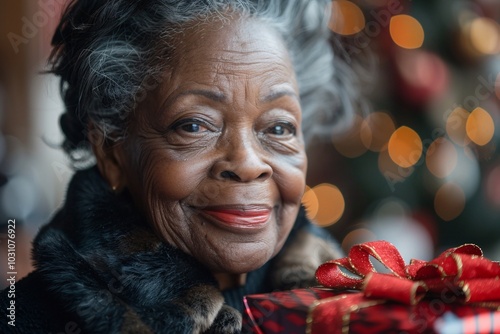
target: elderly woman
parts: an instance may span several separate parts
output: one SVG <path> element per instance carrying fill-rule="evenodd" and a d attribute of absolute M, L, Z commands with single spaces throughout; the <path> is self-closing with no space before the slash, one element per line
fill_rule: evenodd
<path fill-rule="evenodd" d="M 314 284 L 314 270 L 322 262 L 338 256 L 336 246 L 326 232 L 310 224 L 301 205 L 307 165 L 304 135 L 327 132 L 347 113 L 345 85 L 340 79 L 346 71 L 333 56 L 328 35 L 328 0 L 198 0 L 113 0 L 80 0 L 71 2 L 54 36 L 53 73 L 59 76 L 66 109 L 59 122 L 65 135 L 63 147 L 78 168 L 69 186 L 65 204 L 37 236 L 32 247 L 36 270 L 16 285 L 15 308 L 15 328 L 2 321 L 2 332 L 37 333 L 233 333 L 241 331 L 242 296 Z M 0 304 L 4 311 L 11 301 L 4 290 Z"/>

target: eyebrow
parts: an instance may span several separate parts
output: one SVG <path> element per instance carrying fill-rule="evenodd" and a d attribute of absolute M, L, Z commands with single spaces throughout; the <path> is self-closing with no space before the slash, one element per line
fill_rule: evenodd
<path fill-rule="evenodd" d="M 278 99 L 284 96 L 290 96 L 296 98 L 297 100 L 299 99 L 297 95 L 294 91 L 287 89 L 280 89 L 275 91 L 274 91 L 267 95 L 261 100 L 264 102 L 270 102 Z"/>
<path fill-rule="evenodd" d="M 184 91 L 178 94 L 175 98 L 176 99 L 182 96 L 189 95 L 197 95 L 205 97 L 212 100 L 216 102 L 223 102 L 226 100 L 226 96 L 222 93 L 214 91 L 201 89 L 190 90 Z M 263 97 L 261 100 L 266 103 L 271 102 L 280 98 L 284 96 L 289 96 L 299 99 L 297 95 L 294 91 L 287 89 L 278 89 Z"/>
<path fill-rule="evenodd" d="M 207 98 L 212 100 L 216 102 L 223 102 L 226 98 L 224 94 L 222 93 L 209 90 L 197 89 L 193 90 L 190 90 L 184 91 L 177 95 L 175 98 L 176 99 L 182 96 L 189 95 L 199 95 Z"/>

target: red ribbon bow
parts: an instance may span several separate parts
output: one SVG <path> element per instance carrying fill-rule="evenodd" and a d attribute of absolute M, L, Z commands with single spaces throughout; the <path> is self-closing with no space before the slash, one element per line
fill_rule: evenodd
<path fill-rule="evenodd" d="M 319 283 L 329 288 L 361 290 L 366 297 L 390 299 L 410 305 L 414 305 L 429 294 L 450 300 L 450 292 L 455 300 L 467 303 L 500 302 L 500 263 L 489 260 L 483 257 L 482 251 L 477 245 L 467 244 L 454 248 L 448 249 L 432 261 L 412 260 L 409 265 L 405 265 L 404 261 L 395 246 L 386 241 L 375 241 L 353 246 L 350 251 L 348 257 L 323 263 L 316 271 L 316 277 Z M 370 256 L 382 263 L 392 274 L 378 273 L 370 260 Z"/>

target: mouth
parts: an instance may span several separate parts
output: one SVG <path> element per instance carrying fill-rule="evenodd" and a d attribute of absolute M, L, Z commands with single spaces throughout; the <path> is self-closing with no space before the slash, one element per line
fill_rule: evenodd
<path fill-rule="evenodd" d="M 245 205 L 243 206 L 218 206 L 206 207 L 199 210 L 201 214 L 209 217 L 217 223 L 226 227 L 230 227 L 242 229 L 261 229 L 267 224 L 272 214 L 272 208 L 265 205 Z"/>

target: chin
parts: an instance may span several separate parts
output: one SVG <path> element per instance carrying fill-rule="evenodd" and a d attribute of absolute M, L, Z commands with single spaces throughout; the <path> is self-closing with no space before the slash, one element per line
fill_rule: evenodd
<path fill-rule="evenodd" d="M 238 274 L 242 274 L 250 272 L 258 269 L 261 267 L 275 256 L 281 248 L 281 245 L 279 248 L 267 249 L 262 249 L 257 252 L 245 252 L 244 249 L 239 252 L 239 256 L 231 256 L 230 258 L 226 257 L 221 264 L 222 270 L 227 273 Z M 236 255 L 236 252 L 232 251 L 228 251 L 229 254 Z"/>
<path fill-rule="evenodd" d="M 263 260 L 254 262 L 250 264 L 238 264 L 230 268 L 229 268 L 228 272 L 235 274 L 243 274 L 251 272 L 258 269 L 268 262 L 269 259 L 265 260 Z"/>

